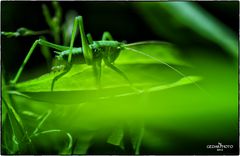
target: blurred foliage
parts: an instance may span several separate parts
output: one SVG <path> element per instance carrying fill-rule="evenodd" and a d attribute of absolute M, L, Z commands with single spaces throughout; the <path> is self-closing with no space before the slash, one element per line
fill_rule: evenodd
<path fill-rule="evenodd" d="M 2 154 L 197 154 L 236 154 L 238 150 L 238 56 L 237 34 L 232 31 L 228 24 L 215 19 L 221 15 L 214 16 L 202 8 L 204 2 L 133 2 L 129 3 L 123 2 L 108 3 L 102 2 L 63 2 L 57 3 L 43 2 L 2 2 L 2 30 L 7 32 L 2 34 L 2 64 L 6 72 L 2 74 Z M 27 80 L 17 84 L 13 87 L 8 85 L 8 81 L 16 71 L 24 58 L 27 51 L 38 35 L 54 43 L 68 45 L 71 35 L 71 26 L 73 19 L 78 14 L 83 15 L 86 30 L 92 33 L 94 40 L 101 37 L 103 31 L 109 30 L 118 41 L 127 40 L 129 49 L 123 49 L 114 64 L 123 71 L 132 82 L 132 86 L 119 74 L 104 66 L 101 80 L 102 88 L 97 89 L 93 72 L 91 67 L 84 64 L 74 64 L 70 72 L 57 81 L 53 92 L 50 91 L 52 79 L 61 72 L 51 72 L 46 68 L 45 61 L 51 67 L 52 49 L 41 47 L 29 61 L 29 65 L 24 71 L 22 80 Z M 234 149 L 229 149 L 222 152 L 206 149 L 206 145 L 219 143 L 234 145 Z M 27 36 L 13 31 L 22 26 L 27 27 L 27 32 L 31 32 L 29 38 L 20 37 L 8 39 L 4 36 Z M 214 8 L 221 10 L 222 2 L 209 4 Z M 234 2 L 224 3 L 225 7 L 239 5 Z M 34 19 L 23 20 L 29 13 L 29 9 Z M 47 29 L 51 32 L 43 37 L 42 31 Z M 165 40 L 171 43 L 154 41 L 140 42 L 148 40 Z M 232 14 L 229 8 L 223 15 L 227 13 Z M 16 15 L 16 10 L 23 10 Z M 76 42 L 76 46 L 80 46 L 80 42 Z M 39 17 L 39 24 L 35 17 Z M 76 40 L 80 40 L 79 34 Z M 14 15 L 16 20 L 11 19 Z M 9 17 L 5 16 L 7 12 Z"/>
<path fill-rule="evenodd" d="M 234 56 L 236 59 L 238 56 L 238 51 L 237 36 L 228 28 L 223 24 L 217 20 L 211 15 L 205 11 L 200 7 L 194 3 L 188 2 L 168 2 L 164 3 L 158 2 L 160 3 L 138 3 L 138 7 L 140 14 L 144 17 L 147 22 L 157 34 L 171 37 L 176 38 L 178 31 L 181 31 L 181 28 L 185 27 L 190 29 L 194 31 L 198 34 L 211 41 L 217 44 L 221 47 L 227 52 Z M 177 33 L 173 31 L 172 32 L 174 26 Z M 164 17 L 164 22 L 162 22 L 162 17 Z M 166 27 L 167 24 L 171 27 Z M 180 38 L 184 37 L 181 34 Z M 166 18 L 167 15 L 170 18 Z"/>

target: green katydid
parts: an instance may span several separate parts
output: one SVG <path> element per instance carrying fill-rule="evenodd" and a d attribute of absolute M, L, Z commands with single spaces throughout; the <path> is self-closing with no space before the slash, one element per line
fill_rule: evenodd
<path fill-rule="evenodd" d="M 52 70 L 63 70 L 63 72 L 55 77 L 52 81 L 51 90 L 53 90 L 55 82 L 64 75 L 69 72 L 72 66 L 72 57 L 76 55 L 83 55 L 84 60 L 87 65 L 92 65 L 97 84 L 100 86 L 101 71 L 102 63 L 103 62 L 109 67 L 118 73 L 131 85 L 130 81 L 123 71 L 113 65 L 114 62 L 118 57 L 122 49 L 126 49 L 132 52 L 136 53 L 141 54 L 169 67 L 183 77 L 187 76 L 172 66 L 166 63 L 155 57 L 141 51 L 134 49 L 135 44 L 136 45 L 150 43 L 153 41 L 147 42 L 140 42 L 129 44 L 122 42 L 114 41 L 110 33 L 106 32 L 103 33 L 102 40 L 98 41 L 94 41 L 90 34 L 85 35 L 82 16 L 77 16 L 74 20 L 73 28 L 71 37 L 70 46 L 64 46 L 48 42 L 48 41 L 41 39 L 36 40 L 31 47 L 28 53 L 18 71 L 13 80 L 9 81 L 12 85 L 16 84 L 25 66 L 37 45 L 45 46 L 59 51 L 61 52 L 56 52 L 57 54 L 56 58 L 59 60 L 65 60 L 67 64 L 63 65 L 63 64 L 53 67 Z M 79 27 L 82 47 L 74 47 L 74 42 L 78 27 Z M 66 58 L 67 55 L 67 61 Z"/>

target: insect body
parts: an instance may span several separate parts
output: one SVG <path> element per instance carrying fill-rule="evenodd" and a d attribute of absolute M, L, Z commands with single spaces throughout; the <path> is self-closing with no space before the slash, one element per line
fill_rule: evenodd
<path fill-rule="evenodd" d="M 89 46 L 92 52 L 92 59 L 90 65 L 92 65 L 97 82 L 97 85 L 100 85 L 101 72 L 101 68 L 102 60 L 105 64 L 105 65 L 109 67 L 120 74 L 121 76 L 131 84 L 131 83 L 125 74 L 119 69 L 113 65 L 114 61 L 116 60 L 120 53 L 123 48 L 124 50 L 125 43 L 120 42 L 116 41 L 107 41 L 102 40 L 104 41 L 93 41 Z M 58 55 L 56 56 L 58 60 L 67 60 L 70 54 L 70 53 L 74 56 L 80 55 L 81 57 L 84 53 L 83 48 L 79 47 L 79 48 L 68 49 L 61 52 L 57 52 Z M 56 70 L 61 70 L 66 67 L 67 69 L 67 67 L 61 64 L 59 66 L 55 66 L 51 69 Z M 73 63 L 87 63 L 86 60 L 83 62 L 80 61 L 79 56 L 76 61 Z M 109 35 L 110 38 L 110 34 L 107 32 L 103 33 Z"/>
<path fill-rule="evenodd" d="M 112 37 L 109 32 L 103 32 L 102 40 L 98 41 L 93 41 L 90 34 L 85 35 L 84 30 L 83 24 L 83 20 L 81 16 L 77 16 L 79 17 L 75 17 L 70 44 L 70 46 L 64 46 L 51 43 L 42 39 L 39 39 L 34 42 L 17 73 L 13 80 L 9 81 L 12 85 L 16 84 L 25 66 L 37 45 L 45 46 L 57 50 L 57 59 L 65 62 L 65 64 L 60 64 L 51 68 L 54 71 L 63 70 L 63 72 L 55 77 L 52 82 L 51 90 L 53 90 L 55 82 L 64 75 L 69 72 L 72 66 L 72 55 L 82 55 L 84 59 L 84 62 L 80 62 L 80 58 L 78 63 L 86 63 L 87 65 L 91 65 L 93 69 L 97 84 L 101 88 L 100 83 L 101 73 L 102 61 L 107 66 L 115 71 L 121 75 L 124 79 L 128 81 L 131 86 L 131 83 L 126 75 L 119 69 L 113 65 L 114 62 L 118 57 L 122 49 L 126 49 L 132 52 L 140 54 L 152 59 L 160 63 L 165 65 L 173 70 L 183 77 L 187 76 L 180 71 L 168 64 L 155 57 L 130 47 L 132 46 L 151 42 L 141 42 L 129 44 L 126 44 L 122 42 L 114 41 Z M 73 47 L 77 30 L 79 26 L 82 47 Z M 159 43 L 160 42 L 154 42 Z"/>
<path fill-rule="evenodd" d="M 120 52 L 124 47 L 124 43 L 123 43 L 116 41 L 93 41 L 93 43 L 89 45 L 89 46 L 93 53 L 93 59 L 97 59 L 101 58 L 105 56 L 109 61 L 111 63 L 113 63 L 116 59 L 120 53 Z M 81 55 L 83 54 L 83 50 L 80 46 L 79 48 L 73 48 L 72 51 L 72 55 Z M 58 57 L 66 58 L 70 53 L 70 49 L 63 51 L 58 53 Z"/>
<path fill-rule="evenodd" d="M 101 67 L 102 61 L 109 67 L 117 72 L 125 78 L 129 82 L 130 82 L 125 74 L 119 69 L 112 64 L 116 60 L 119 55 L 120 51 L 124 48 L 124 43 L 116 41 L 113 41 L 112 37 L 109 32 L 104 32 L 103 36 L 101 41 L 93 41 L 91 35 L 89 34 L 86 36 L 84 32 L 83 21 L 82 16 L 75 17 L 73 28 L 71 39 L 70 46 L 63 46 L 51 43 L 47 41 L 40 39 L 35 41 L 29 51 L 13 80 L 12 79 L 11 84 L 15 84 L 18 80 L 23 70 L 25 65 L 28 61 L 34 50 L 38 44 L 44 46 L 60 51 L 61 52 L 57 52 L 57 59 L 66 59 L 66 66 L 61 65 L 51 68 L 54 70 L 58 70 L 64 68 L 64 72 L 60 74 L 54 78 L 52 83 L 51 90 L 53 90 L 54 85 L 55 81 L 64 75 L 71 69 L 72 65 L 72 55 L 76 55 L 78 54 L 83 55 L 86 64 L 92 65 L 97 82 L 98 86 L 100 83 L 101 71 Z M 82 47 L 77 48 L 73 46 L 76 34 L 77 28 L 79 25 L 80 34 L 82 43 Z"/>

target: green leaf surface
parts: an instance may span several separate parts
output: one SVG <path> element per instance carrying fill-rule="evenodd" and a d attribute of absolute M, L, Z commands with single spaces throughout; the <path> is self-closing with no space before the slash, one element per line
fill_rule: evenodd
<path fill-rule="evenodd" d="M 56 85 L 53 92 L 50 91 L 51 81 L 55 74 L 52 73 L 44 75 L 40 78 L 18 84 L 16 88 L 26 96 L 41 101 L 45 101 L 57 103 L 82 103 L 86 101 L 92 101 L 102 99 L 108 99 L 114 97 L 119 97 L 135 95 L 140 94 L 146 92 L 158 91 L 178 86 L 190 84 L 193 84 L 202 79 L 198 76 L 192 76 L 184 77 L 180 76 L 171 70 L 165 69 L 161 66 L 159 72 L 159 68 L 154 65 L 149 66 L 148 73 L 140 69 L 147 68 L 144 64 L 144 66 L 135 65 L 137 66 L 132 67 L 128 75 L 133 84 L 134 87 L 131 87 L 128 82 L 122 78 L 119 74 L 113 71 L 106 67 L 104 68 L 102 76 L 102 89 L 97 89 L 91 68 L 85 65 L 75 65 L 69 73 L 57 81 Z M 122 70 L 127 67 L 122 66 Z M 77 71 L 82 68 L 82 72 Z"/>
<path fill-rule="evenodd" d="M 117 126 L 112 132 L 108 138 L 107 143 L 109 143 L 117 146 L 121 146 L 121 145 L 123 138 L 124 134 L 124 130 L 122 126 Z"/>
<path fill-rule="evenodd" d="M 95 134 L 95 133 L 91 131 L 89 132 L 88 132 L 84 131 L 86 132 L 79 131 L 79 128 L 76 133 L 77 133 L 75 137 L 75 139 L 72 149 L 72 154 L 87 154 L 87 151 L 88 149 L 91 145 L 92 140 Z"/>
<path fill-rule="evenodd" d="M 130 124 L 132 125 L 129 125 L 130 131 L 130 136 L 134 151 L 135 151 L 135 154 L 138 154 L 136 155 L 140 154 L 140 148 L 142 141 L 142 140 L 144 133 L 144 126 L 143 122 L 138 122 L 140 121 L 133 123 Z"/>

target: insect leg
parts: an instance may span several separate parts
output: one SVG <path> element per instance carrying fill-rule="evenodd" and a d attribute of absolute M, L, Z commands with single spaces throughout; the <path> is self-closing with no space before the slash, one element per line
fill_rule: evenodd
<path fill-rule="evenodd" d="M 51 69 L 52 63 L 52 57 L 51 53 L 50 48 L 49 48 L 45 46 L 41 46 L 40 49 L 41 47 L 41 52 L 44 57 L 46 62 L 47 62 L 48 69 Z M 46 40 L 47 39 L 43 36 L 40 36 L 40 39 Z"/>
<path fill-rule="evenodd" d="M 84 59 L 85 57 L 86 64 L 90 65 L 91 63 L 92 65 L 93 57 L 92 50 L 89 45 L 87 41 L 87 38 L 84 31 L 83 20 L 82 16 L 77 16 L 79 17 L 76 17 L 77 22 L 78 20 L 80 32 L 82 44 Z"/>
<path fill-rule="evenodd" d="M 70 49 L 69 47 L 70 52 L 68 56 L 68 64 L 72 63 L 71 62 L 72 56 L 72 52 L 73 46 L 75 39 L 77 28 L 77 23 L 78 25 L 77 21 L 78 23 L 77 18 L 75 18 L 73 27 L 72 32 L 72 34 L 70 44 Z"/>
<path fill-rule="evenodd" d="M 101 88 L 101 80 L 100 82 L 101 78 L 101 68 L 102 66 L 101 65 L 102 59 L 97 59 L 99 60 L 93 61 L 93 69 L 96 80 L 97 87 L 100 88 Z"/>
<path fill-rule="evenodd" d="M 72 66 L 71 62 L 72 58 L 72 52 L 73 46 L 75 39 L 77 28 L 78 23 L 78 19 L 77 16 L 74 20 L 74 22 L 73 26 L 71 39 L 70 43 L 69 52 L 70 50 L 68 57 L 68 61 L 65 69 L 63 73 L 60 74 L 53 78 L 51 86 L 51 90 L 52 92 L 56 81 L 63 76 L 69 72 Z"/>
<path fill-rule="evenodd" d="M 31 47 L 24 60 L 22 64 L 18 70 L 16 75 L 15 75 L 14 79 L 10 81 L 11 84 L 15 84 L 18 80 L 25 66 L 32 54 L 34 50 L 38 44 L 44 46 L 52 48 L 59 50 L 67 50 L 68 48 L 69 47 L 62 46 L 55 44 L 49 42 L 41 39 L 39 39 L 35 41 Z"/>
<path fill-rule="evenodd" d="M 101 65 L 102 59 L 100 58 L 96 58 L 92 63 L 93 66 L 92 66 L 96 80 L 96 85 L 97 83 L 98 88 L 101 88 L 101 81 L 100 83 L 101 75 Z M 93 44 L 93 40 L 91 35 L 89 32 L 87 35 L 87 39 L 89 43 L 89 44 Z"/>
<path fill-rule="evenodd" d="M 126 80 L 127 80 L 130 85 L 132 85 L 132 84 L 126 75 L 119 69 L 109 62 L 107 58 L 103 58 L 104 62 L 106 65 L 107 66 L 109 67 L 118 73 Z"/>
<path fill-rule="evenodd" d="M 72 33 L 70 44 L 70 46 L 69 48 L 70 52 L 68 56 L 68 61 L 67 66 L 65 71 L 57 76 L 53 79 L 51 87 L 51 91 L 53 91 L 54 86 L 55 82 L 56 81 L 68 72 L 69 72 L 72 66 L 71 64 L 72 54 L 73 44 L 74 44 L 77 28 L 78 23 L 79 25 L 80 33 L 81 37 L 83 52 L 84 57 L 87 64 L 92 64 L 92 58 L 93 60 L 92 51 L 88 43 L 87 44 L 87 39 L 84 32 L 83 21 L 82 16 L 79 16 L 74 19 L 74 23 Z"/>
<path fill-rule="evenodd" d="M 68 64 L 64 71 L 60 74 L 53 78 L 51 85 L 51 90 L 52 92 L 56 81 L 69 72 L 72 66 L 71 64 Z"/>
<path fill-rule="evenodd" d="M 87 35 L 87 39 L 89 43 L 89 44 L 93 44 L 93 40 L 91 34 L 89 32 Z"/>
<path fill-rule="evenodd" d="M 73 46 L 76 34 L 77 28 L 78 23 L 79 25 L 80 33 L 81 37 L 83 52 L 83 54 L 87 64 L 90 65 L 92 62 L 93 57 L 92 55 L 92 51 L 87 41 L 87 38 L 84 32 L 83 21 L 82 16 L 79 16 L 75 18 L 74 23 L 72 34 L 70 45 L 70 52 L 68 58 L 68 63 L 71 63 L 72 53 Z"/>
<path fill-rule="evenodd" d="M 104 62 L 106 65 L 107 66 L 111 68 L 111 69 L 115 71 L 123 77 L 129 84 L 131 88 L 135 91 L 139 93 L 140 93 L 144 92 L 140 89 L 134 86 L 132 83 L 124 73 L 118 68 L 109 62 L 107 58 L 103 58 Z"/>
<path fill-rule="evenodd" d="M 94 65 L 92 66 L 93 68 L 94 74 L 96 78 L 96 82 L 98 87 L 100 88 L 101 69 L 101 63 L 102 59 L 99 59 L 93 60 L 93 57 L 92 50 L 89 45 L 89 44 L 92 44 L 93 44 L 93 42 L 92 38 L 90 34 L 87 34 L 87 38 L 85 35 L 83 23 L 83 19 L 82 16 L 78 16 L 77 19 L 79 23 L 79 26 L 81 38 L 83 51 L 84 59 L 85 57 L 86 64 L 90 65 L 90 64 Z M 88 41 L 89 43 L 88 45 Z"/>
<path fill-rule="evenodd" d="M 110 33 L 108 32 L 104 32 L 102 38 L 102 40 L 113 40 L 113 39 Z"/>

